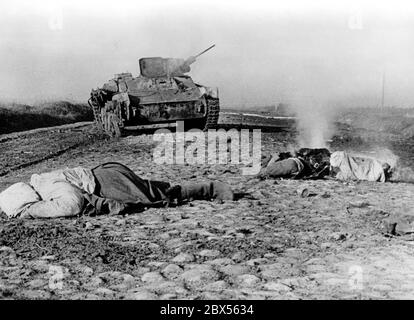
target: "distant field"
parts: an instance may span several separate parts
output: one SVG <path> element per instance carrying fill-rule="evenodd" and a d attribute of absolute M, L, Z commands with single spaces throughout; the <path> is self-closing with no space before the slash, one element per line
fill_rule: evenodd
<path fill-rule="evenodd" d="M 414 137 L 414 108 L 390 108 L 352 108 L 344 110 L 338 114 L 336 121 L 350 125 L 351 125 L 355 128 L 360 128 L 381 133 L 400 135 L 405 138 L 409 138 Z"/>
<path fill-rule="evenodd" d="M 92 111 L 87 104 L 72 103 L 67 101 L 56 101 L 34 105 L 30 105 L 14 103 L 0 103 L 0 134 L 3 134 L 59 125 L 83 121 L 93 121 L 93 115 Z M 339 111 L 336 115 L 334 121 L 350 125 L 355 128 L 360 128 L 383 133 L 400 135 L 406 138 L 414 137 L 414 108 L 346 108 Z M 285 116 L 274 112 L 269 112 L 261 107 L 246 109 L 222 108 L 222 113 L 219 120 L 220 125 L 250 125 L 257 124 L 285 127 L 293 125 L 294 119 L 281 121 L 270 117 Z M 253 117 L 254 114 L 260 115 L 260 118 Z"/>
<path fill-rule="evenodd" d="M 57 101 L 33 106 L 29 105 L 12 103 L 13 104 L 6 104 L 0 103 L 0 134 L 22 131 L 38 128 L 53 126 L 83 121 L 89 121 L 93 120 L 93 114 L 89 107 L 85 104 L 78 104 L 65 101 Z"/>

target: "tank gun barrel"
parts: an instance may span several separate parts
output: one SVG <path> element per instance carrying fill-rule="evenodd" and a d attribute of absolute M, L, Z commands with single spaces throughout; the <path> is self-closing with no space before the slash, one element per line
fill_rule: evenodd
<path fill-rule="evenodd" d="M 194 56 L 189 57 L 186 61 L 186 64 L 189 65 L 195 62 L 197 58 L 206 52 L 210 50 L 214 47 L 215 47 L 215 44 L 213 44 L 213 45 L 204 50 L 198 54 Z"/>
<path fill-rule="evenodd" d="M 201 55 L 210 50 L 214 47 L 215 47 L 215 44 L 213 44 L 213 45 L 206 49 L 201 52 L 195 56 L 195 58 L 199 57 Z"/>

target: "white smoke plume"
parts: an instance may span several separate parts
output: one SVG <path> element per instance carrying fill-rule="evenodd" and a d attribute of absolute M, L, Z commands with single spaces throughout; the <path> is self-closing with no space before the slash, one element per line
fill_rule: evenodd
<path fill-rule="evenodd" d="M 366 157 L 378 160 L 380 162 L 389 164 L 392 169 L 396 169 L 399 163 L 399 157 L 393 152 L 389 149 L 384 147 L 376 146 L 378 147 L 373 148 L 369 151 L 363 152 L 352 152 L 352 155 Z"/>
<path fill-rule="evenodd" d="M 333 125 L 334 108 L 330 108 L 329 104 L 315 99 L 303 99 L 292 104 L 292 109 L 297 117 L 296 126 L 298 132 L 297 143 L 299 147 L 318 148 L 325 148 L 328 146 L 328 142 L 331 138 L 334 132 Z"/>

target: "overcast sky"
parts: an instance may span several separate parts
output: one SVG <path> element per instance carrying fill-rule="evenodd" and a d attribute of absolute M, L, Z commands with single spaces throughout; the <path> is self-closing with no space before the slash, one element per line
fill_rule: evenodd
<path fill-rule="evenodd" d="M 409 1 L 311 1 L 249 1 L 127 1 L 123 0 L 99 1 L 78 0 L 62 1 L 15 1 L 0 2 L 0 100 L 27 101 L 62 98 L 87 101 L 91 88 L 99 87 L 116 73 L 128 71 L 138 76 L 138 59 L 145 56 L 186 57 L 193 55 L 213 44 L 215 48 L 199 58 L 192 68 L 192 78 L 202 84 L 219 87 L 222 104 L 234 106 L 276 104 L 280 102 L 311 101 L 318 100 L 333 104 L 352 105 L 379 105 L 381 100 L 382 78 L 385 73 L 385 105 L 414 106 L 414 5 L 409 5 Z"/>

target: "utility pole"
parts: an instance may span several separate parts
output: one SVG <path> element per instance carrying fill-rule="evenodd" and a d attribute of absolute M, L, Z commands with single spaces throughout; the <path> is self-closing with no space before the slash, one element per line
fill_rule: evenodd
<path fill-rule="evenodd" d="M 384 108 L 385 91 L 385 69 L 383 70 L 382 79 L 382 94 L 381 103 L 381 107 Z"/>

